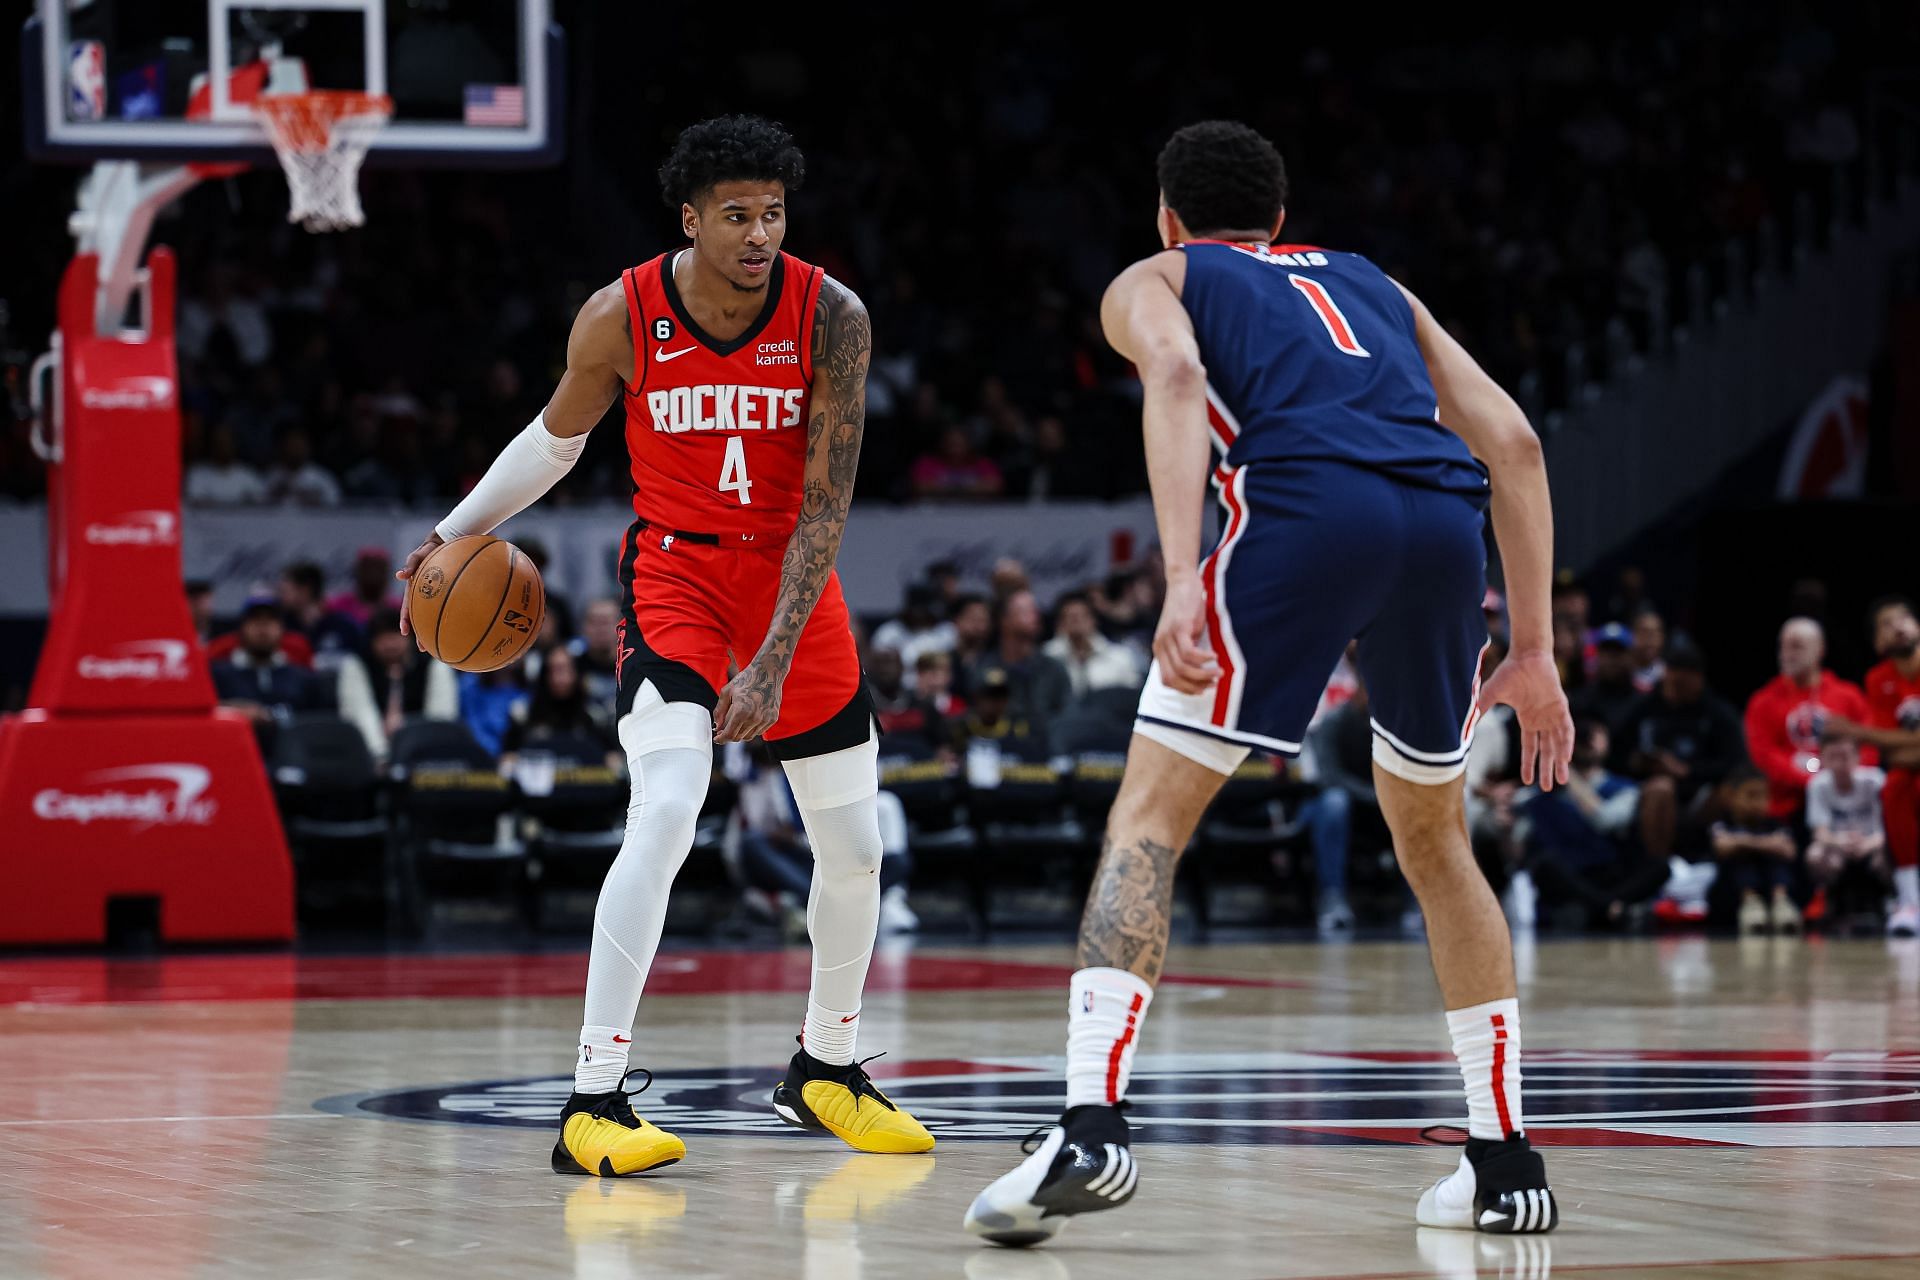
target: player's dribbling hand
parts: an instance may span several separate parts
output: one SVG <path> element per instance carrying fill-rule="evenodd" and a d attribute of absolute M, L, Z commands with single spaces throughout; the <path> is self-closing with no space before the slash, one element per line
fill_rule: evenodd
<path fill-rule="evenodd" d="M 715 742 L 749 741 L 761 735 L 778 721 L 781 706 L 782 678 L 756 661 L 741 669 L 720 691 L 714 712 Z"/>
<path fill-rule="evenodd" d="M 1519 723 L 1521 742 L 1520 777 L 1523 784 L 1532 785 L 1537 777 L 1542 792 L 1567 783 L 1574 740 L 1573 723 L 1552 653 L 1545 651 L 1524 652 L 1511 652 L 1482 686 L 1476 709 L 1483 715 L 1499 703 L 1513 707 Z"/>
<path fill-rule="evenodd" d="M 1161 678 L 1172 688 L 1182 693 L 1193 694 L 1203 692 L 1218 680 L 1220 672 L 1217 662 L 1203 643 L 1207 625 L 1205 593 L 1197 573 L 1169 577 L 1166 595 L 1153 643 L 1153 653 L 1160 666 Z"/>
<path fill-rule="evenodd" d="M 404 564 L 395 573 L 396 578 L 402 581 L 410 580 L 425 561 L 444 541 L 437 532 L 430 532 L 426 540 L 408 556 Z M 400 630 L 403 635 L 411 635 L 410 618 L 410 591 L 403 592 L 400 613 Z M 416 636 L 416 644 L 424 653 L 424 648 Z"/>

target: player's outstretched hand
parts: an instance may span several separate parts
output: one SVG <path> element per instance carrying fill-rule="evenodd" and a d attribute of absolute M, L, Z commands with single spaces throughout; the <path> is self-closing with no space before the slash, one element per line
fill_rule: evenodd
<path fill-rule="evenodd" d="M 1523 784 L 1534 785 L 1536 775 L 1542 792 L 1567 783 L 1574 741 L 1573 723 L 1552 653 L 1544 651 L 1528 652 L 1513 651 L 1483 684 L 1476 707 L 1481 715 L 1502 703 L 1513 707 L 1519 723 L 1521 742 L 1520 778 Z"/>
<path fill-rule="evenodd" d="M 1154 638 L 1153 652 L 1160 666 L 1161 677 L 1173 689 L 1186 694 L 1201 693 L 1214 684 L 1220 676 L 1218 664 L 1203 643 L 1207 627 L 1205 592 L 1197 574 L 1186 574 L 1168 579 L 1166 596 Z"/>
<path fill-rule="evenodd" d="M 410 580 L 425 561 L 444 541 L 437 532 L 430 532 L 426 540 L 408 556 L 404 564 L 395 573 L 396 578 L 404 582 Z M 400 613 L 400 630 L 403 635 L 411 635 L 410 616 L 410 591 L 403 592 Z M 424 653 L 424 647 L 416 638 L 416 644 Z"/>
<path fill-rule="evenodd" d="M 714 713 L 716 742 L 749 741 L 761 735 L 778 721 L 781 706 L 783 675 L 755 661 L 742 668 L 720 691 Z"/>

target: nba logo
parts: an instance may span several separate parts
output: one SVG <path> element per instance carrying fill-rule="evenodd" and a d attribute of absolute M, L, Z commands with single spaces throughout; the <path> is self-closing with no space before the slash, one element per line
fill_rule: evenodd
<path fill-rule="evenodd" d="M 68 118 L 75 121 L 98 121 L 106 116 L 107 96 L 104 67 L 104 46 L 100 41 L 71 41 L 69 52 L 69 69 Z"/>
<path fill-rule="evenodd" d="M 1094 991 L 1088 990 L 1083 993 L 1082 1008 L 1083 1012 L 1087 1013 L 1091 1013 L 1094 1003 Z"/>

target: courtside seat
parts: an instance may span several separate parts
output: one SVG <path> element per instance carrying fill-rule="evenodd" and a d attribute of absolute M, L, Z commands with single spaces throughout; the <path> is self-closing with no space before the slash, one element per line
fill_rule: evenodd
<path fill-rule="evenodd" d="M 401 917 L 412 927 L 423 923 L 425 897 L 431 892 L 467 897 L 476 886 L 519 890 L 528 850 L 501 821 L 520 802 L 516 787 L 498 771 L 496 762 L 460 721 L 411 721 L 393 735 L 388 771 L 399 867 Z"/>
<path fill-rule="evenodd" d="M 1183 860 L 1181 876 L 1197 926 L 1203 931 L 1216 921 L 1213 903 L 1216 888 L 1229 883 L 1252 884 L 1271 889 L 1275 882 L 1274 856 L 1299 834 L 1299 825 L 1283 816 L 1276 802 L 1286 784 L 1285 763 L 1255 752 L 1227 779 L 1196 836 L 1195 843 Z"/>
<path fill-rule="evenodd" d="M 1070 802 L 1068 776 L 1071 762 L 1054 757 L 1046 743 L 1036 739 L 1009 739 L 1001 742 L 997 785 L 970 787 L 969 810 L 985 856 L 979 861 L 991 869 L 988 890 L 976 903 L 982 930 L 992 927 L 991 889 L 1025 884 L 1055 891 L 1076 918 L 1084 897 L 1085 866 L 1091 858 L 1092 839 Z M 1062 922 L 1051 915 L 1043 920 L 1020 921 L 1054 926 Z"/>
<path fill-rule="evenodd" d="M 609 765 L 604 745 L 586 736 L 543 739 L 519 754 L 523 765 L 519 777 L 521 825 L 528 852 L 523 908 L 530 927 L 540 927 L 546 891 L 557 888 L 597 888 L 623 845 L 630 788 L 624 772 Z M 535 755 L 544 756 L 546 767 L 527 767 Z"/>
<path fill-rule="evenodd" d="M 388 877 L 390 819 L 384 811 L 378 771 L 361 733 L 354 725 L 334 715 L 310 714 L 296 717 L 279 727 L 269 765 L 275 798 L 297 874 L 296 892 L 302 906 L 326 906 L 339 899 L 384 898 Z"/>
<path fill-rule="evenodd" d="M 984 928 L 983 906 L 988 885 L 977 834 L 969 822 L 957 763 L 918 735 L 883 736 L 878 763 L 880 787 L 899 798 L 908 821 L 908 848 L 913 861 L 913 881 L 917 888 L 956 878 L 966 884 L 972 924 L 977 933 Z"/>

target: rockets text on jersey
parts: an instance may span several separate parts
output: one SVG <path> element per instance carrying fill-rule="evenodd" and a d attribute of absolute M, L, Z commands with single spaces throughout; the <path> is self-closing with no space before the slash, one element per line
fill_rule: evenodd
<path fill-rule="evenodd" d="M 741 335 L 722 341 L 704 332 L 688 312 L 673 276 L 682 249 L 626 271 L 622 277 L 634 339 L 634 381 L 627 388 L 627 432 L 636 516 L 664 529 L 781 540 L 792 533 L 801 505 L 812 381 L 811 336 L 823 271 L 783 253 L 776 258 L 760 314 Z"/>
<path fill-rule="evenodd" d="M 699 384 L 646 391 L 646 401 L 654 430 L 676 434 L 688 431 L 741 431 L 774 430 L 799 426 L 808 392 L 805 388 L 752 387 L 722 384 Z"/>

